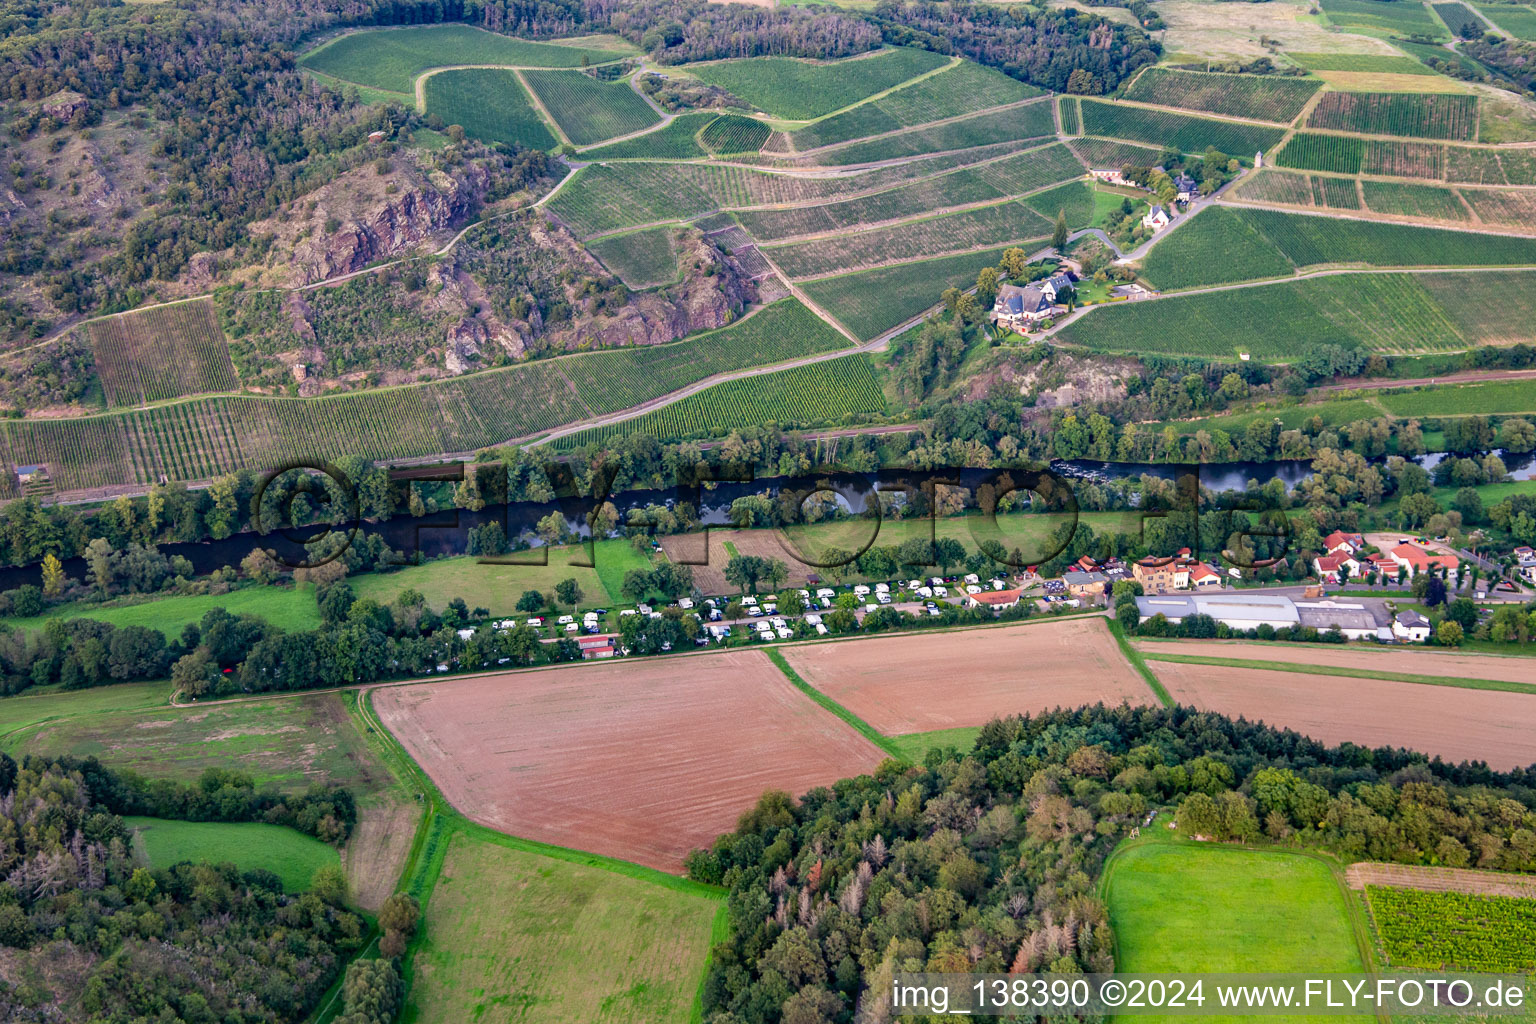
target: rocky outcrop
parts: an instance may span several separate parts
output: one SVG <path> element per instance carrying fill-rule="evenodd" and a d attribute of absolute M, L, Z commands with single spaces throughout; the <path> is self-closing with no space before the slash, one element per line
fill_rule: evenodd
<path fill-rule="evenodd" d="M 305 216 L 293 216 L 294 211 L 252 225 L 252 234 L 273 234 L 273 266 L 286 267 L 289 285 L 303 285 L 358 271 L 375 262 L 414 252 L 422 242 L 433 240 L 464 221 L 480 207 L 490 183 L 490 173 L 481 165 L 467 162 L 449 171 L 423 169 L 410 154 L 395 154 L 389 170 L 382 174 L 372 163 L 348 172 L 310 195 L 313 206 Z"/>

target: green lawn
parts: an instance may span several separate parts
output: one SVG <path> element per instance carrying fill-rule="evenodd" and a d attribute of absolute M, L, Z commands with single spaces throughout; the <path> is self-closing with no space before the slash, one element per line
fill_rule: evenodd
<path fill-rule="evenodd" d="M 38 688 L 16 696 L 0 698 L 0 745 L 8 744 L 11 733 L 42 723 L 76 717 L 167 706 L 171 688 L 169 682 L 146 682 L 113 685 L 66 692 L 56 687 Z"/>
<path fill-rule="evenodd" d="M 974 552 L 985 540 L 997 540 L 1010 552 L 1017 548 L 1027 564 L 1042 561 L 1055 553 L 1052 532 L 1073 518 L 1067 513 L 1018 513 L 996 515 L 994 528 L 980 514 L 939 519 L 933 525 L 933 539 L 954 538 Z M 812 563 L 824 561 L 828 550 L 860 551 L 871 544 L 871 535 L 878 525 L 868 520 L 856 519 L 790 527 L 785 530 L 787 543 Z M 1138 533 L 1142 515 L 1134 511 L 1082 513 L 1077 517 L 1080 525 L 1090 527 L 1096 533 Z M 880 521 L 872 543 L 879 546 L 898 546 L 906 540 L 928 538 L 928 519 Z"/>
<path fill-rule="evenodd" d="M 288 827 L 259 823 L 192 822 L 132 816 L 123 820 L 135 830 L 135 847 L 153 868 L 166 868 L 183 861 L 219 863 L 230 862 L 242 870 L 265 869 L 279 875 L 287 891 L 296 892 L 307 888 L 315 872 L 325 866 L 340 866 L 337 849 Z"/>
<path fill-rule="evenodd" d="M 301 631 L 316 628 L 320 621 L 312 586 L 305 584 L 297 586 L 249 586 L 221 595 L 170 596 L 132 604 L 101 605 L 78 603 L 56 606 L 40 616 L 7 620 L 13 627 L 37 629 L 48 619 L 58 617 L 95 619 L 119 626 L 137 625 L 157 628 L 171 638 L 177 637 L 186 624 L 198 622 L 209 609 L 221 607 L 234 614 L 253 614 L 286 631 Z"/>
<path fill-rule="evenodd" d="M 718 899 L 599 867 L 548 857 L 518 848 L 517 841 L 478 829 L 453 834 L 425 914 L 425 940 L 414 956 L 407 1004 L 401 1016 L 402 1024 L 448 1021 L 517 1021 L 523 1024 L 599 1021 L 616 1024 L 687 1021 L 698 992 L 711 943 L 724 938 Z"/>
<path fill-rule="evenodd" d="M 350 580 L 358 597 L 371 597 L 386 604 L 406 588 L 422 591 L 431 607 L 441 610 L 453 597 L 462 597 L 470 608 L 485 607 L 493 614 L 511 613 L 523 591 L 538 590 L 551 597 L 558 581 L 575 577 L 585 595 L 584 608 L 621 602 L 619 591 L 625 571 L 650 567 L 647 557 L 636 553 L 626 539 L 597 541 L 593 558 L 596 567 L 572 566 L 573 558 L 586 558 L 586 547 L 582 545 L 520 552 L 511 557 L 534 559 L 547 557 L 548 564 L 482 564 L 474 557 L 459 557 L 436 560 L 383 575 L 362 575 Z"/>
<path fill-rule="evenodd" d="M 974 746 L 981 727 L 957 727 L 957 728 L 916 733 L 889 737 L 906 761 L 921 764 L 928 749 L 954 747 L 962 753 L 969 752 Z"/>
<path fill-rule="evenodd" d="M 1166 816 L 1159 817 L 1147 830 L 1153 838 L 1123 847 L 1110 861 L 1101 886 L 1116 935 L 1116 970 L 1123 972 L 1296 972 L 1343 973 L 1364 971 L 1347 899 L 1326 862 L 1303 855 L 1167 841 Z"/>

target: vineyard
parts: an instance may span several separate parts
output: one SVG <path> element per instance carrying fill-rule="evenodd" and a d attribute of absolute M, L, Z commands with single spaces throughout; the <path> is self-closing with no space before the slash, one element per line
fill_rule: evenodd
<path fill-rule="evenodd" d="M 1202 211 L 1189 222 L 1150 250 L 1143 262 L 1144 276 L 1160 290 L 1168 291 L 1265 278 L 1291 276 L 1294 272 L 1292 265 L 1274 244 L 1264 237 L 1238 213 L 1222 207 L 1211 207 Z"/>
<path fill-rule="evenodd" d="M 848 341 L 796 301 L 786 299 L 731 326 L 669 345 L 615 349 L 539 361 L 426 384 L 316 398 L 216 397 L 71 420 L 28 419 L 0 422 L 0 432 L 16 462 L 46 464 L 58 488 L 67 491 L 131 484 L 152 484 L 161 477 L 194 481 L 244 468 L 263 468 L 298 458 L 334 458 L 351 454 L 382 460 L 475 450 L 598 414 L 622 410 L 721 372 L 771 363 L 846 346 Z"/>
<path fill-rule="evenodd" d="M 1373 212 L 1392 215 L 1451 221 L 1471 221 L 1471 214 L 1453 189 L 1424 185 L 1366 180 L 1362 184 L 1365 204 Z"/>
<path fill-rule="evenodd" d="M 1526 149 L 1499 150 L 1456 146 L 1447 146 L 1446 150 L 1445 177 L 1450 181 L 1457 183 L 1536 186 L 1536 153 Z"/>
<path fill-rule="evenodd" d="M 908 261 L 967 249 L 1049 237 L 1052 223 L 1016 201 L 954 214 L 912 221 L 867 231 L 837 234 L 831 237 L 767 248 L 767 256 L 791 279 L 826 276 L 833 273 L 901 261 Z"/>
<path fill-rule="evenodd" d="M 624 141 L 582 150 L 579 157 L 584 161 L 596 161 L 614 159 L 666 159 L 685 160 L 701 158 L 709 155 L 699 143 L 696 137 L 701 130 L 717 118 L 713 112 L 693 112 L 678 116 L 662 128 Z"/>
<path fill-rule="evenodd" d="M 660 119 L 643 98 L 634 92 L 626 81 L 604 82 L 577 71 L 526 71 L 519 73 L 567 137 L 576 145 L 588 145 L 618 136 L 642 130 L 657 123 Z"/>
<path fill-rule="evenodd" d="M 1473 4 L 1476 9 L 1491 19 L 1504 31 L 1522 40 L 1536 40 L 1536 11 L 1529 6 L 1508 4 Z"/>
<path fill-rule="evenodd" d="M 424 81 L 424 94 L 428 113 L 438 115 L 445 123 L 461 125 L 468 134 L 483 141 L 520 145 L 539 150 L 551 150 L 558 141 L 532 105 L 515 72 L 501 69 L 465 69 L 435 73 Z"/>
<path fill-rule="evenodd" d="M 923 154 L 944 152 L 1045 137 L 1054 133 L 1050 101 L 1046 99 L 927 128 L 910 130 L 876 139 L 848 144 L 817 154 L 817 163 L 845 165 L 861 164 Z"/>
<path fill-rule="evenodd" d="M 1459 2 L 1432 3 L 1433 9 L 1454 35 L 1464 38 L 1481 35 L 1486 27 L 1483 21 L 1464 4 Z"/>
<path fill-rule="evenodd" d="M 1442 177 L 1446 147 L 1440 144 L 1404 142 L 1372 139 L 1367 142 L 1363 164 L 1363 173 L 1401 177 L 1436 179 Z"/>
<path fill-rule="evenodd" d="M 1475 138 L 1477 123 L 1477 98 L 1467 94 L 1327 92 L 1323 95 L 1307 120 L 1309 127 L 1375 134 L 1465 141 Z"/>
<path fill-rule="evenodd" d="M 400 93 L 412 93 L 416 77 L 428 69 L 449 64 L 496 64 L 531 67 L 574 68 L 586 61 L 595 64 L 616 60 L 622 55 L 614 51 L 527 41 L 458 24 L 357 32 L 343 36 L 303 57 L 300 62 L 303 66 L 344 81 Z"/>
<path fill-rule="evenodd" d="M 1222 152 L 1250 161 L 1256 151 L 1269 152 L 1284 136 L 1283 129 L 1231 122 L 1084 99 L 1081 103 L 1084 130 L 1087 134 L 1147 143 L 1158 147 L 1173 146 L 1187 152 L 1200 152 L 1212 146 Z"/>
<path fill-rule="evenodd" d="M 1160 150 L 1106 139 L 1092 138 L 1078 138 L 1071 141 L 1070 146 L 1090 168 L 1121 168 L 1127 166 L 1156 166 L 1159 162 Z"/>
<path fill-rule="evenodd" d="M 587 245 L 594 255 L 627 286 L 633 289 L 646 289 L 674 281 L 678 276 L 676 228 L 671 226 L 661 226 L 618 235 L 608 236 Z"/>
<path fill-rule="evenodd" d="M 1435 73 L 1413 57 L 1393 55 L 1346 53 L 1289 53 L 1289 57 L 1308 70 L 1403 75 L 1431 76 Z"/>
<path fill-rule="evenodd" d="M 1383 396 L 1380 402 L 1393 414 L 1402 417 L 1428 417 L 1484 414 L 1536 413 L 1536 381 L 1520 380 L 1489 384 L 1458 386 L 1441 386 Z"/>
<path fill-rule="evenodd" d="M 1322 176 L 1318 176 L 1313 180 L 1314 204 L 1321 207 L 1352 210 L 1361 208 L 1360 195 L 1353 180 Z"/>
<path fill-rule="evenodd" d="M 1464 970 L 1506 973 L 1528 973 L 1536 971 L 1536 900 L 1515 897 L 1448 892 L 1437 892 L 1367 885 L 1366 900 L 1388 958 L 1393 966 L 1434 970 L 1456 968 Z"/>
<path fill-rule="evenodd" d="M 807 295 L 862 340 L 869 340 L 917 316 L 937 303 L 940 294 L 948 287 L 971 287 L 982 267 L 997 264 L 1004 249 L 991 250 L 910 263 L 817 280 L 801 285 Z"/>
<path fill-rule="evenodd" d="M 623 435 L 644 434 L 665 441 L 697 436 L 719 436 L 731 430 L 761 425 L 801 426 L 843 422 L 854 416 L 884 412 L 885 400 L 878 380 L 866 356 L 853 355 L 720 383 L 670 405 L 617 424 L 585 430 L 556 441 L 558 448 L 575 448 Z"/>
<path fill-rule="evenodd" d="M 1052 222 L 1059 212 L 1064 215 L 1069 226 L 1075 228 L 1088 226 L 1092 222 L 1096 208 L 1095 189 L 1087 182 L 1073 181 L 1042 192 L 1032 194 L 1024 199 L 1025 204 Z"/>
<path fill-rule="evenodd" d="M 1296 118 L 1322 83 L 1312 78 L 1265 76 L 1182 71 L 1154 66 L 1142 71 L 1124 95 L 1126 99 L 1160 105 L 1265 121 L 1288 123 Z"/>
<path fill-rule="evenodd" d="M 1064 96 L 1057 99 L 1062 134 L 1070 136 L 1081 134 L 1081 109 L 1080 104 L 1076 97 Z"/>
<path fill-rule="evenodd" d="M 784 153 L 805 151 L 1015 103 L 1041 95 L 1041 91 L 1009 77 L 998 71 L 967 61 L 958 64 L 868 102 L 807 126 L 787 136 L 775 136 L 775 142 L 785 146 Z"/>
<path fill-rule="evenodd" d="M 1063 329 L 1056 337 L 1062 343 L 1110 352 L 1153 352 L 1230 360 L 1240 351 L 1266 362 L 1289 362 L 1318 344 L 1357 345 L 1384 352 L 1450 351 L 1468 347 L 1450 309 L 1427 290 L 1419 274 L 1344 274 L 1252 287 L 1101 307 Z M 1536 307 L 1536 298 L 1526 305 Z"/>
<path fill-rule="evenodd" d="M 948 58 L 926 50 L 903 47 L 836 61 L 819 62 L 785 57 L 758 57 L 692 65 L 689 70 L 700 80 L 722 87 L 753 106 L 775 117 L 791 120 L 807 120 L 825 116 L 948 63 Z"/>
<path fill-rule="evenodd" d="M 1313 188 L 1311 176 L 1266 169 L 1244 179 L 1231 193 L 1234 198 L 1248 201 L 1303 206 L 1313 206 Z"/>
<path fill-rule="evenodd" d="M 1421 4 L 1394 2 L 1390 0 L 1320 0 L 1321 8 L 1331 23 L 1343 27 L 1354 27 L 1379 30 L 1402 36 L 1421 35 L 1441 39 L 1447 37 L 1444 29 Z"/>
<path fill-rule="evenodd" d="M 1357 263 L 1383 267 L 1406 266 L 1536 266 L 1536 239 L 1358 220 L 1343 220 L 1251 208 L 1237 214 L 1271 240 L 1298 267 L 1318 264 Z"/>
<path fill-rule="evenodd" d="M 195 300 L 93 321 L 86 327 L 108 406 L 136 405 L 207 392 L 232 391 L 239 387 L 228 348 L 211 301 Z"/>
<path fill-rule="evenodd" d="M 756 153 L 766 142 L 771 134 L 771 129 L 760 121 L 738 115 L 722 115 L 710 122 L 699 135 L 699 141 L 712 155 L 720 156 Z"/>
<path fill-rule="evenodd" d="M 1459 192 L 1479 218 L 1485 222 L 1524 228 L 1536 222 L 1536 192 L 1519 192 L 1465 188 Z"/>
<path fill-rule="evenodd" d="M 1357 138 L 1313 133 L 1297 132 L 1275 156 L 1274 161 L 1280 167 L 1355 175 L 1361 172 L 1365 151 L 1365 141 Z"/>

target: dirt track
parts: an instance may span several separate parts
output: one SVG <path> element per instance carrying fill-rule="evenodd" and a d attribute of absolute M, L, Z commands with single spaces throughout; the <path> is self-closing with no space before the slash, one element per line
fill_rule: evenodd
<path fill-rule="evenodd" d="M 382 688 L 373 696 L 377 713 L 454 806 L 479 823 L 519 836 L 617 857 L 669 871 L 679 871 L 685 854 L 730 829 L 765 790 L 780 789 L 794 794 L 875 768 L 886 755 L 800 692 L 758 651 L 743 651 L 686 658 L 596 663 L 570 668 Z"/>
<path fill-rule="evenodd" d="M 1536 698 L 1525 694 L 1464 689 L 1352 677 L 1312 676 L 1298 673 L 1152 661 L 1150 665 L 1177 702 L 1294 730 L 1331 745 L 1349 742 L 1372 748 L 1384 745 L 1406 747 L 1451 761 L 1482 760 L 1499 771 L 1536 763 Z"/>
<path fill-rule="evenodd" d="M 1153 703 L 1153 694 L 1120 653 L 1101 617 L 1019 624 L 1012 627 L 923 635 L 887 636 L 828 644 L 798 645 L 783 650 L 785 658 L 804 679 L 880 731 L 893 735 L 984 724 L 996 716 L 1096 703 Z"/>
<path fill-rule="evenodd" d="M 1442 892 L 1452 892 L 1536 898 L 1536 877 L 1478 870 L 1368 862 L 1350 864 L 1345 872 L 1348 885 L 1354 889 L 1363 889 L 1367 884 Z"/>

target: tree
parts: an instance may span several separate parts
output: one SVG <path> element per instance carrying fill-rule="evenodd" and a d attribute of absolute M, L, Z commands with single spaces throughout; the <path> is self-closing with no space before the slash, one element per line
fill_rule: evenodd
<path fill-rule="evenodd" d="M 1140 612 L 1133 596 L 1122 599 L 1117 597 L 1115 607 L 1115 615 L 1117 620 L 1127 632 L 1133 632 L 1140 623 Z"/>
<path fill-rule="evenodd" d="M 545 597 L 539 590 L 527 590 L 521 595 L 516 605 L 518 611 L 532 614 L 541 610 L 545 605 Z"/>
<path fill-rule="evenodd" d="M 557 583 L 555 587 L 556 598 L 561 603 L 575 607 L 583 600 L 584 594 L 577 580 L 573 578 L 567 578 Z"/>
<path fill-rule="evenodd" d="M 557 510 L 538 520 L 535 529 L 536 533 L 546 545 L 553 546 L 564 543 L 569 531 L 565 516 Z"/>
<path fill-rule="evenodd" d="M 1052 239 L 1052 246 L 1058 254 L 1062 254 L 1070 234 L 1065 216 L 1064 210 L 1059 210 L 1055 221 Z"/>
<path fill-rule="evenodd" d="M 379 915 L 379 925 L 385 932 L 380 948 L 385 955 L 393 958 L 401 955 L 404 951 L 408 940 L 415 930 L 419 919 L 420 909 L 418 901 L 408 893 L 400 892 L 388 897 L 381 908 Z"/>
<path fill-rule="evenodd" d="M 90 541 L 84 553 L 87 564 L 87 578 L 103 597 L 107 595 L 114 578 L 113 566 L 114 554 L 109 543 L 103 538 L 98 537 Z"/>
<path fill-rule="evenodd" d="M 1435 632 L 1436 642 L 1443 646 L 1454 647 L 1460 646 L 1464 639 L 1465 634 L 1462 626 L 1456 621 L 1448 619 L 1441 622 Z"/>
<path fill-rule="evenodd" d="M 44 557 L 42 565 L 42 590 L 44 595 L 49 598 L 56 598 L 64 588 L 65 576 L 61 561 L 51 552 Z"/>

